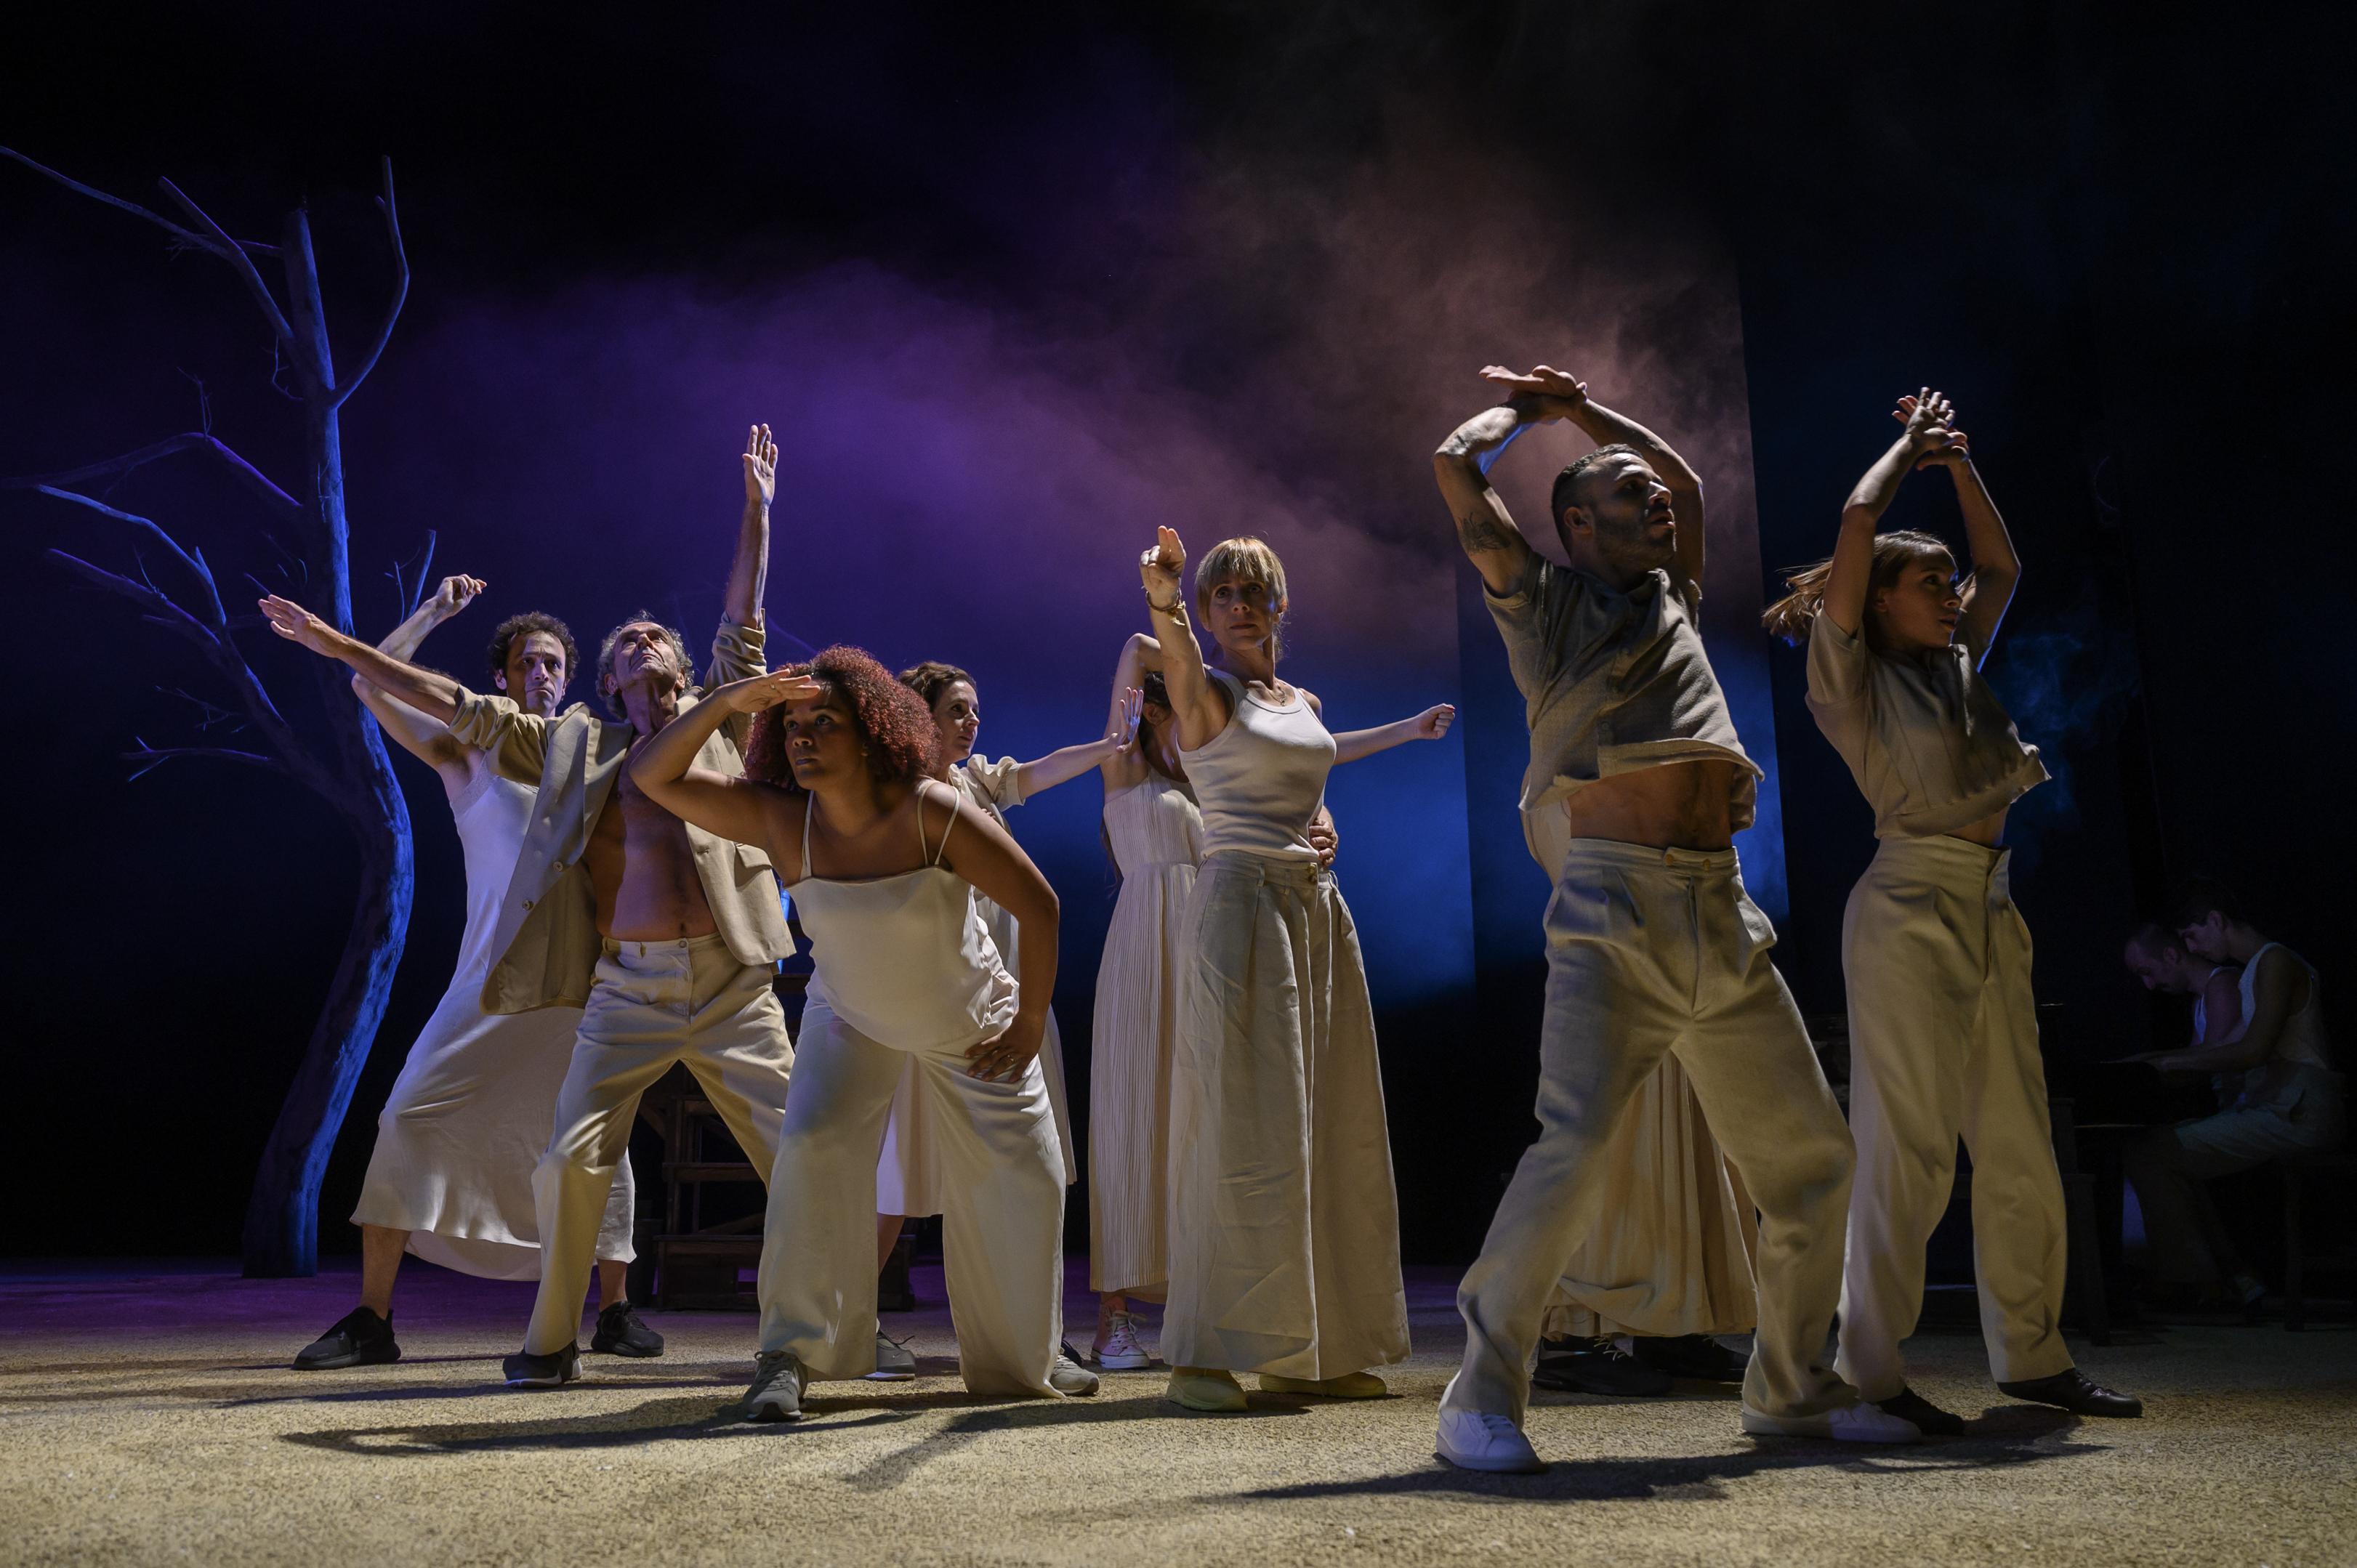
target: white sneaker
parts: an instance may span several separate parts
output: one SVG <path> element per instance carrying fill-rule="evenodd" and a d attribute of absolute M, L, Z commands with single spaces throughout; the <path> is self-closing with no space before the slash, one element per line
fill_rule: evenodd
<path fill-rule="evenodd" d="M 1440 1412 L 1437 1449 L 1437 1456 L 1458 1467 L 1477 1471 L 1508 1473 L 1541 1473 L 1547 1468 L 1523 1434 L 1509 1417 L 1493 1413 L 1445 1409 Z"/>
<path fill-rule="evenodd" d="M 1060 1393 L 1069 1397 L 1088 1397 L 1097 1393 L 1101 1385 L 1099 1376 L 1080 1364 L 1070 1353 L 1070 1346 L 1063 1346 L 1055 1359 L 1049 1378 L 1049 1385 Z"/>
<path fill-rule="evenodd" d="M 1753 1435 L 1809 1437 L 1852 1443 L 1908 1444 L 1921 1441 L 1921 1432 L 1914 1423 L 1889 1413 L 1872 1402 L 1863 1402 L 1814 1415 L 1780 1418 L 1769 1416 L 1745 1407 L 1739 1415 L 1743 1432 Z"/>
<path fill-rule="evenodd" d="M 1139 1369 L 1151 1367 L 1152 1358 L 1136 1338 L 1136 1316 L 1125 1309 L 1105 1313 L 1103 1340 L 1093 1348 L 1094 1359 L 1101 1369 L 1108 1370 Z"/>

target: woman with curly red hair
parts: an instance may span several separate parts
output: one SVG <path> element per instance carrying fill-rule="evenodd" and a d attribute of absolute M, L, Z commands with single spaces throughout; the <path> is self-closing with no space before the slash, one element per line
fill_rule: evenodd
<path fill-rule="evenodd" d="M 1038 1058 L 1056 968 L 1058 903 L 1044 876 L 989 815 L 928 779 L 938 742 L 924 704 L 863 650 L 836 647 L 803 666 L 717 687 L 643 746 L 631 775 L 649 798 L 705 832 L 767 850 L 793 897 L 815 963 L 770 1190 L 759 1279 L 761 1351 L 744 1412 L 752 1420 L 794 1419 L 811 1380 L 866 1377 L 876 1369 L 875 1157 L 896 1085 L 913 1061 L 951 1172 L 944 1211 L 945 1261 L 965 1383 L 976 1394 L 1092 1394 L 1098 1379 L 1060 1355 L 1063 1167 Z M 744 777 L 730 779 L 693 765 L 701 740 L 730 714 L 756 713 Z M 975 904 L 979 895 L 1009 912 L 1023 935 L 1018 977 L 1009 972 Z"/>

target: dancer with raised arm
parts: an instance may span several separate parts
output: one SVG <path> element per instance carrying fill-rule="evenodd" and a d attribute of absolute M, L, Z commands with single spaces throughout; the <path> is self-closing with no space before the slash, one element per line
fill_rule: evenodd
<path fill-rule="evenodd" d="M 1243 1411 L 1248 1402 L 1234 1373 L 1257 1370 L 1263 1391 L 1335 1398 L 1379 1398 L 1387 1389 L 1369 1369 L 1404 1360 L 1409 1350 L 1394 1184 L 1372 1011 L 1355 927 L 1340 894 L 1307 837 L 1331 767 L 1386 745 L 1386 730 L 1330 735 L 1315 696 L 1277 679 L 1281 623 L 1289 607 L 1283 563 L 1264 541 L 1241 537 L 1215 545 L 1196 573 L 1195 596 L 1226 668 L 1206 670 L 1180 584 L 1186 556 L 1177 532 L 1165 527 L 1139 564 L 1179 744 L 1202 812 L 1204 856 L 1186 918 L 1171 1085 L 1168 1296 L 1162 1337 L 1172 1400 L 1198 1411 Z"/>
<path fill-rule="evenodd" d="M 537 1279 L 540 1250 L 531 1179 L 578 1029 L 578 1008 L 555 1007 L 506 1015 L 485 1013 L 479 994 L 500 908 L 529 825 L 533 790 L 500 775 L 485 753 L 457 742 L 447 726 L 354 674 L 351 687 L 391 738 L 434 769 L 443 784 L 464 854 L 468 913 L 456 971 L 443 998 L 414 1043 L 377 1120 L 377 1138 L 352 1219 L 362 1233 L 361 1303 L 294 1359 L 298 1370 L 398 1361 L 391 1303 L 404 1250 L 438 1264 L 487 1278 Z M 556 714 L 579 657 L 569 629 L 554 616 L 531 611 L 506 619 L 494 632 L 487 659 L 493 685 L 544 719 Z M 626 1155 L 607 1201 L 595 1246 L 600 1310 L 591 1350 L 630 1356 L 661 1355 L 663 1338 L 640 1320 L 627 1298 L 626 1273 L 632 1253 L 633 1181 Z M 434 596 L 377 646 L 386 656 L 408 661 L 429 632 L 467 607 L 485 587 L 479 577 L 447 576 Z"/>
<path fill-rule="evenodd" d="M 652 803 L 626 776 L 631 751 L 697 704 L 700 696 L 681 635 L 650 614 L 636 615 L 609 632 L 599 652 L 597 689 L 617 723 L 576 708 L 553 719 L 527 712 L 511 697 L 485 695 L 348 638 L 292 602 L 272 596 L 261 607 L 278 634 L 342 661 L 486 755 L 503 776 L 536 786 L 530 826 L 487 950 L 495 955 L 480 989 L 485 1011 L 510 1015 L 548 1006 L 584 1006 L 576 1045 L 533 1181 L 542 1250 L 539 1292 L 522 1350 L 503 1363 L 511 1387 L 550 1388 L 580 1376 L 576 1338 L 598 1225 L 641 1092 L 677 1062 L 684 1062 L 757 1169 L 772 1164 L 793 1053 L 771 979 L 791 945 L 770 864 L 757 851 L 712 837 Z M 764 589 L 777 449 L 767 426 L 752 427 L 741 460 L 746 499 L 707 682 L 762 672 Z M 747 721 L 706 732 L 699 760 L 716 772 L 738 771 Z"/>
<path fill-rule="evenodd" d="M 1092 1358 L 1106 1369 L 1140 1369 L 1151 1364 L 1131 1302 L 1162 1302 L 1167 1286 L 1171 1064 L 1178 1033 L 1178 1001 L 1186 974 L 1185 920 L 1203 852 L 1202 817 L 1188 780 L 1156 639 L 1138 633 L 1125 645 L 1113 680 L 1116 712 L 1134 690 L 1141 698 L 1136 743 L 1102 762 L 1105 843 L 1122 880 L 1100 960 L 1092 1036 L 1090 1166 L 1091 1277 L 1101 1301 Z M 1395 727 L 1394 743 L 1445 735 L 1455 709 L 1443 703 Z M 1322 805 L 1303 835 L 1323 867 L 1332 865 L 1336 841 L 1331 819 Z"/>
<path fill-rule="evenodd" d="M 2049 775 L 1979 674 L 2019 576 L 2014 548 L 1942 395 L 1928 389 L 1898 402 L 1902 435 L 1858 481 L 1843 510 L 1835 554 L 1789 577 L 1790 593 L 1762 617 L 1769 630 L 1808 648 L 1809 709 L 1874 808 L 1878 852 L 1849 898 L 1843 929 L 1852 1064 L 1850 1114 L 1858 1163 L 1851 1200 L 1837 1367 L 1866 1398 L 1932 1435 L 1962 1434 L 1964 1421 L 1908 1388 L 1900 1344 L 1913 1332 L 1921 1308 L 1927 1241 L 1951 1199 L 1959 1137 L 1971 1154 L 1975 1270 L 1983 1334 L 1992 1374 L 2007 1394 L 2089 1415 L 2136 1417 L 2141 1403 L 2097 1385 L 2076 1369 L 2060 1327 L 2068 1231 L 2039 1047 L 2029 931 L 2009 894 L 2010 855 L 2001 843 L 2009 805 Z M 1959 586 L 1955 557 L 1936 535 L 1877 528 L 1907 474 L 1915 467 L 1943 467 L 1954 480 L 1975 568 Z"/>
<path fill-rule="evenodd" d="M 794 1419 L 812 1381 L 867 1376 L 876 1362 L 875 1155 L 897 1083 L 913 1062 L 946 1172 L 944 1225 L 947 1279 L 964 1382 L 977 1395 L 1093 1394 L 1098 1378 L 1060 1354 L 1063 1171 L 1038 1060 L 1057 965 L 1058 900 L 1043 876 L 990 815 L 929 778 L 936 740 L 924 705 L 864 651 L 838 646 L 802 668 L 726 686 L 642 753 L 632 773 L 649 795 L 705 831 L 758 849 L 784 866 L 814 963 L 795 1079 L 770 1181 L 760 1273 L 760 1356 L 743 1411 L 753 1421 Z M 705 766 L 697 747 L 723 721 L 759 712 L 742 777 Z M 1019 977 L 1007 972 L 977 905 L 984 897 L 1008 913 L 1024 935 Z"/>
<path fill-rule="evenodd" d="M 926 704 L 936 727 L 938 748 L 931 778 L 954 789 L 1006 829 L 1006 810 L 1080 775 L 1133 743 L 1136 724 L 1135 699 L 1118 694 L 1103 736 L 1027 763 L 1007 756 L 996 760 L 973 755 L 981 723 L 981 704 L 972 676 L 955 665 L 928 660 L 900 673 L 899 679 Z M 907 1219 L 944 1212 L 946 1165 L 925 1122 L 927 1103 L 911 1061 L 895 1098 L 878 1165 L 877 1249 L 880 1271 Z M 1071 1133 L 1060 1030 L 1050 1008 L 1039 1057 L 1069 1183 L 1078 1178 L 1078 1160 Z M 1019 935 L 1011 917 L 985 897 L 977 904 L 1008 967 L 1019 970 Z M 879 1381 L 914 1377 L 914 1359 L 896 1342 L 883 1337 L 877 1347 Z"/>
<path fill-rule="evenodd" d="M 1853 1159 L 1846 1129 L 1793 1004 L 1769 956 L 1774 929 L 1744 891 L 1731 837 L 1751 822 L 1759 771 L 1744 752 L 1696 628 L 1703 568 L 1702 480 L 1658 435 L 1593 401 L 1577 379 L 1543 366 L 1524 376 L 1492 366 L 1482 374 L 1510 400 L 1467 421 L 1435 453 L 1435 470 L 1526 700 L 1533 750 L 1521 800 L 1526 833 L 1545 865 L 1543 834 L 1562 834 L 1557 886 L 1545 918 L 1549 973 L 1542 1037 L 1537 1141 L 1523 1154 L 1458 1300 L 1469 1331 L 1463 1363 L 1443 1396 L 1437 1447 L 1443 1459 L 1469 1469 L 1531 1471 L 1544 1467 L 1521 1428 L 1543 1312 L 1568 1259 L 1595 1226 L 1611 1173 L 1601 1158 L 1620 1113 L 1664 1053 L 1674 1053 L 1763 1219 L 1757 1262 L 1759 1323 L 1740 1408 L 1745 1431 L 1875 1442 L 1914 1441 L 1917 1429 L 1860 1401 L 1821 1359 L 1839 1292 L 1843 1216 Z M 1600 446 L 1556 477 L 1549 507 L 1569 568 L 1546 562 L 1527 544 L 1485 474 L 1488 461 L 1532 423 L 1568 419 Z"/>

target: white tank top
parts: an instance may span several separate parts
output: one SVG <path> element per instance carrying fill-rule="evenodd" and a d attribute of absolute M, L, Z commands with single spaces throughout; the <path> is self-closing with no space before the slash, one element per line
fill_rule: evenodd
<path fill-rule="evenodd" d="M 1208 672 L 1229 690 L 1233 712 L 1226 728 L 1200 747 L 1180 750 L 1203 817 L 1203 854 L 1243 853 L 1271 859 L 1316 862 L 1317 856 L 1304 834 L 1318 808 L 1337 749 L 1334 738 L 1296 687 L 1287 704 L 1278 705 L 1255 693 L 1231 673 L 1215 671 Z"/>
<path fill-rule="evenodd" d="M 467 892 L 467 916 L 452 990 L 478 991 L 498 954 L 490 950 L 509 883 L 512 877 L 531 822 L 535 788 L 500 777 L 484 758 L 467 785 L 450 799 L 454 825 L 461 844 Z"/>
<path fill-rule="evenodd" d="M 2243 970 L 2240 983 L 2245 1027 L 2255 1008 L 2255 981 L 2261 959 L 2268 950 L 2281 950 L 2288 960 L 2308 972 L 2307 999 L 2298 1011 L 2286 1019 L 2273 1054 L 2273 1060 L 2329 1069 L 2331 1066 L 2322 1016 L 2318 978 L 2312 966 L 2278 942 L 2268 942 L 2255 953 Z"/>
<path fill-rule="evenodd" d="M 866 879 L 820 879 L 810 875 L 810 822 L 818 811 L 814 796 L 807 804 L 799 881 L 790 890 L 815 964 L 809 991 L 852 1027 L 879 1044 L 911 1051 L 948 1048 L 995 1037 L 1011 1023 L 1017 1007 L 1017 983 L 1006 970 L 980 913 L 972 885 L 938 863 L 951 829 L 945 829 L 940 845 L 925 846 L 920 810 L 917 814 L 924 865 L 904 874 Z"/>

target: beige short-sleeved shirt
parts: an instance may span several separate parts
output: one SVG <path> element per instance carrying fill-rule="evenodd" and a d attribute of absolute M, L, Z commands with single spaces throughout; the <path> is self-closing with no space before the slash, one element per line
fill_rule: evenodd
<path fill-rule="evenodd" d="M 1025 800 L 1020 777 L 1021 762 L 1010 756 L 995 760 L 974 755 L 952 768 L 952 783 L 958 783 L 973 802 L 993 815 L 1002 826 L 1006 826 L 1005 809 L 1023 804 Z"/>
<path fill-rule="evenodd" d="M 1485 592 L 1485 599 L 1507 648 L 1512 674 L 1525 700 L 1532 751 L 1520 801 L 1526 823 L 1545 811 L 1560 814 L 1560 801 L 1601 779 L 1668 764 L 1706 760 L 1728 761 L 1740 771 L 1730 801 L 1730 828 L 1738 832 L 1752 824 L 1760 770 L 1745 753 L 1697 629 L 1700 588 L 1656 569 L 1626 594 L 1583 571 L 1559 566 L 1534 552 L 1513 591 L 1504 596 Z"/>
<path fill-rule="evenodd" d="M 1873 810 L 1878 838 L 1918 838 L 1947 833 L 1987 818 L 2049 777 L 2035 747 L 2027 745 L 1975 667 L 1971 650 L 1961 641 L 1918 660 L 1882 655 L 1820 613 L 1813 624 L 1808 649 L 1808 707 L 1822 731 L 1841 755 Z"/>

